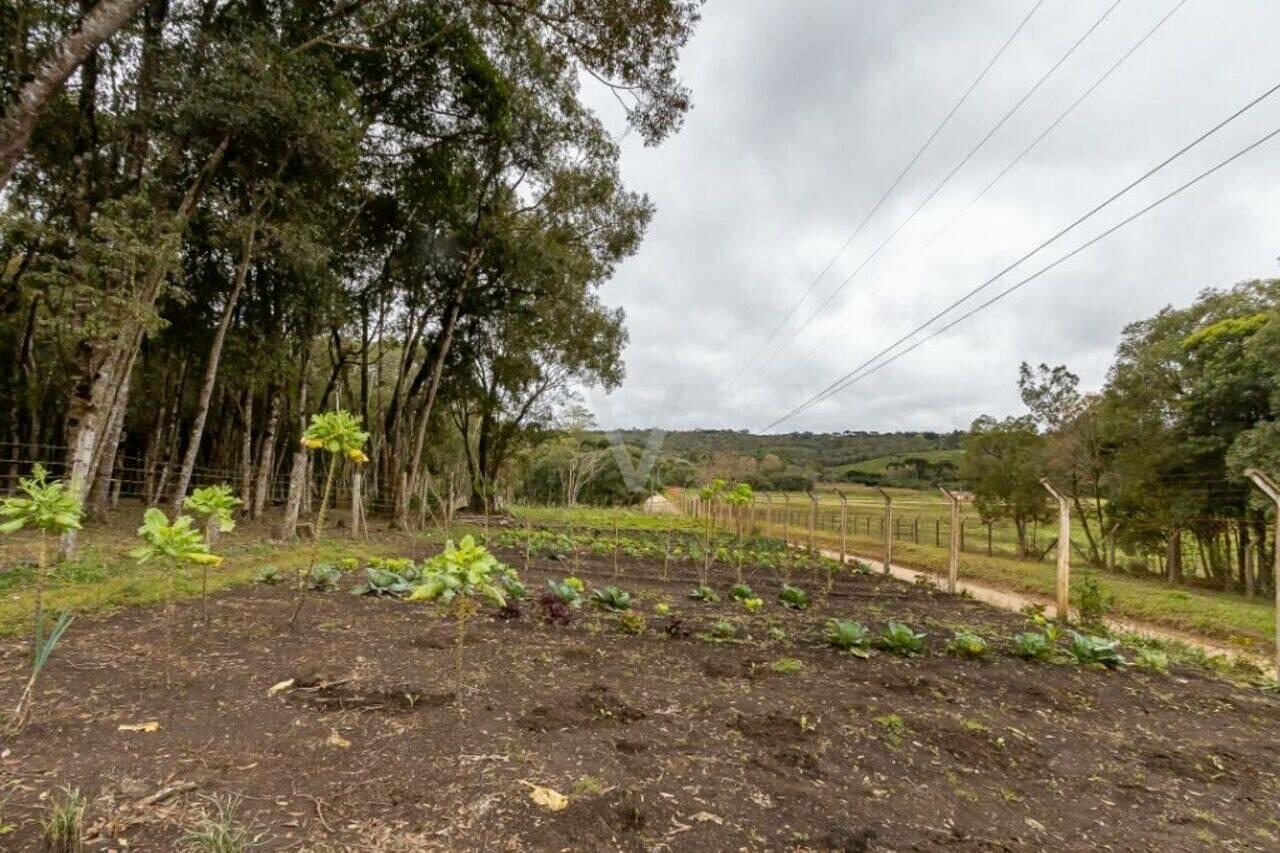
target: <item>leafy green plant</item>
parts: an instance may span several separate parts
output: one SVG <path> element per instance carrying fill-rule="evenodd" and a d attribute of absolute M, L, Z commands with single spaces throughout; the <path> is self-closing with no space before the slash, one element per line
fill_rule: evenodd
<path fill-rule="evenodd" d="M 778 674 L 794 674 L 803 671 L 804 667 L 803 661 L 793 658 L 783 657 L 775 661 L 770 664 L 771 671 Z"/>
<path fill-rule="evenodd" d="M 61 796 L 52 803 L 46 817 L 40 822 L 45 852 L 50 853 L 79 853 L 83 846 L 84 818 L 88 805 L 77 788 L 63 787 Z"/>
<path fill-rule="evenodd" d="M 886 742 L 895 747 L 900 746 L 904 738 L 910 730 L 903 718 L 897 714 L 890 713 L 875 718 L 875 722 L 881 729 Z"/>
<path fill-rule="evenodd" d="M 632 610 L 620 613 L 618 620 L 619 626 L 627 633 L 634 635 L 638 635 L 643 634 L 647 626 L 647 620 L 643 613 Z"/>
<path fill-rule="evenodd" d="M 731 599 L 738 601 L 742 601 L 754 597 L 754 594 L 750 586 L 744 583 L 735 583 L 730 589 L 728 594 Z"/>
<path fill-rule="evenodd" d="M 254 582 L 258 584 L 267 585 L 276 585 L 284 580 L 283 576 L 279 568 L 273 565 L 267 565 L 259 569 L 254 576 Z"/>
<path fill-rule="evenodd" d="M 1045 634 L 1037 631 L 1029 631 L 1016 635 L 1013 639 L 1013 653 L 1017 656 L 1025 659 L 1047 661 L 1053 656 L 1054 644 L 1047 638 Z"/>
<path fill-rule="evenodd" d="M 1092 575 L 1085 575 L 1077 584 L 1074 594 L 1077 604 L 1077 612 L 1081 623 L 1088 628 L 1097 629 L 1104 625 L 1105 617 L 1111 608 L 1113 597 L 1104 590 L 1097 577 Z"/>
<path fill-rule="evenodd" d="M 462 538 L 456 546 L 452 540 L 446 541 L 444 551 L 423 563 L 421 574 L 422 580 L 409 597 L 413 601 L 441 601 L 447 603 L 458 597 L 484 597 L 501 607 L 506 604 L 506 589 L 499 579 L 512 572 L 482 545 L 477 544 L 471 534 Z"/>
<path fill-rule="evenodd" d="M 360 561 L 354 557 L 343 557 L 336 562 L 336 566 L 343 572 L 352 572 L 356 570 L 360 567 Z"/>
<path fill-rule="evenodd" d="M 1138 652 L 1134 662 L 1137 667 L 1161 673 L 1167 673 L 1169 668 L 1169 657 L 1164 651 L 1152 648 L 1142 648 Z"/>
<path fill-rule="evenodd" d="M 320 450 L 330 455 L 330 460 L 315 522 L 310 563 L 306 570 L 307 574 L 316 560 L 316 549 L 323 532 L 326 514 L 339 461 L 344 457 L 357 464 L 369 462 L 363 448 L 370 435 L 362 429 L 361 419 L 343 410 L 338 410 L 313 414 L 310 423 L 303 433 L 301 440 L 302 446 L 309 450 Z M 296 603 L 288 623 L 291 628 L 296 624 L 304 602 L 305 574 L 300 573 L 298 578 Z"/>
<path fill-rule="evenodd" d="M 699 584 L 689 594 L 690 599 L 706 603 L 713 603 L 718 601 L 718 597 L 714 590 L 707 584 Z"/>
<path fill-rule="evenodd" d="M 764 604 L 763 600 L 758 597 L 749 597 L 751 598 L 742 599 L 741 602 L 742 606 L 750 613 L 755 613 L 761 610 Z"/>
<path fill-rule="evenodd" d="M 737 634 L 737 628 L 732 622 L 722 619 L 717 621 L 712 625 L 709 633 L 714 639 L 723 640 L 727 640 L 735 638 Z"/>
<path fill-rule="evenodd" d="M 660 602 L 654 605 L 654 614 L 660 617 L 667 617 L 670 613 L 670 604 Z"/>
<path fill-rule="evenodd" d="M 60 481 L 49 481 L 44 467 L 35 465 L 31 477 L 19 479 L 19 494 L 0 501 L 0 533 L 12 534 L 26 527 L 34 527 L 39 531 L 34 602 L 34 650 L 32 671 L 8 725 L 9 730 L 15 732 L 21 729 L 29 718 L 34 703 L 35 689 L 39 674 L 71 622 L 66 613 L 59 616 L 50 632 L 45 634 L 46 616 L 44 609 L 44 596 L 48 572 L 48 536 L 80 529 L 83 507 L 81 500 Z"/>
<path fill-rule="evenodd" d="M 142 524 L 136 534 L 143 540 L 143 544 L 131 550 L 130 554 L 139 564 L 158 559 L 167 570 L 166 619 L 166 643 L 168 650 L 166 657 L 166 682 L 169 677 L 170 662 L 173 655 L 173 632 L 175 588 L 175 575 L 183 566 L 196 565 L 206 566 L 219 564 L 222 558 L 210 553 L 207 542 L 194 527 L 191 516 L 180 515 L 171 523 L 162 510 L 152 507 L 145 511 Z"/>
<path fill-rule="evenodd" d="M 342 574 L 337 568 L 327 563 L 319 563 L 312 566 L 308 576 L 308 586 L 311 590 L 321 592 L 330 592 L 337 589 L 342 579 Z"/>
<path fill-rule="evenodd" d="M 608 610 L 617 612 L 629 610 L 631 606 L 631 599 L 630 594 L 612 585 L 599 589 L 592 590 L 591 599 L 596 605 Z"/>
<path fill-rule="evenodd" d="M 802 588 L 785 583 L 781 587 L 778 597 L 779 601 L 785 606 L 795 609 L 805 609 L 809 607 L 810 601 L 809 595 Z"/>
<path fill-rule="evenodd" d="M 868 629 L 858 621 L 841 619 L 831 619 L 826 624 L 825 638 L 828 644 L 838 649 L 852 653 L 860 657 L 867 657 L 871 639 Z"/>
<path fill-rule="evenodd" d="M 225 484 L 219 484 L 194 489 L 184 500 L 182 508 L 204 518 L 206 537 L 212 547 L 217 534 L 231 532 L 235 527 L 234 513 L 243 503 L 234 493 L 231 487 Z"/>
<path fill-rule="evenodd" d="M 951 654 L 961 657 L 972 659 L 982 658 L 987 653 L 988 647 L 987 640 L 973 632 L 961 630 L 955 633 L 954 637 L 949 641 L 947 649 Z"/>
<path fill-rule="evenodd" d="M 244 853 L 262 847 L 267 834 L 255 830 L 254 825 L 244 825 L 238 819 L 241 797 L 234 795 L 224 797 L 214 796 L 206 798 L 212 806 L 212 814 L 205 812 L 196 827 L 186 833 L 185 839 L 190 849 L 204 853 Z"/>
<path fill-rule="evenodd" d="M 1126 659 L 1118 652 L 1119 641 L 1071 631 L 1071 639 L 1066 651 L 1077 664 L 1088 666 L 1099 666 L 1109 669 L 1121 668 L 1126 665 Z"/>
<path fill-rule="evenodd" d="M 553 580 L 548 580 L 548 588 L 550 593 L 566 606 L 577 608 L 581 607 L 582 599 L 581 590 L 565 581 L 557 582 Z"/>
<path fill-rule="evenodd" d="M 879 638 L 878 643 L 879 647 L 892 653 L 904 656 L 916 656 L 924 653 L 926 634 L 917 632 L 908 625 L 892 619 L 886 626 Z"/>
<path fill-rule="evenodd" d="M 403 561 L 386 561 L 378 566 L 372 565 L 365 567 L 365 581 L 350 590 L 352 595 L 371 595 L 394 598 L 402 598 L 410 595 L 414 590 L 414 585 L 422 579 L 422 572 L 411 560 Z"/>

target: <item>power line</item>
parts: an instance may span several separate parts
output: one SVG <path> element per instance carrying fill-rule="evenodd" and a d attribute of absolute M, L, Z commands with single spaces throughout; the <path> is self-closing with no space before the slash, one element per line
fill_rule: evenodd
<path fill-rule="evenodd" d="M 1045 1 L 1038 0 L 984 67 L 894 180 L 862 219 L 856 228 L 810 284 L 802 296 L 791 308 L 756 351 L 744 364 L 743 368 L 730 384 L 736 385 L 751 365 L 765 350 L 846 250 L 856 239 L 933 143 L 1003 55 Z"/>
<path fill-rule="evenodd" d="M 948 323 L 906 349 L 863 372 L 864 368 L 931 324 L 937 319 L 997 280 L 1003 272 L 974 289 L 904 337 L 845 375 L 819 394 L 761 430 L 765 432 L 819 402 L 869 376 L 1043 275 L 1132 222 L 1280 134 L 1279 127 L 1219 163 L 1188 181 L 1044 267 L 1009 287 Z M 1019 261 L 1014 266 L 1053 241 L 1111 201 L 1109 200 L 1055 236 Z M 1279 84 L 1268 91 L 1268 95 L 1280 88 Z"/>
<path fill-rule="evenodd" d="M 818 307 L 755 371 L 753 375 L 757 375 L 775 358 L 830 304 L 859 273 L 869 265 L 890 242 L 947 186 L 957 173 L 967 165 L 994 136 L 1103 23 L 1123 0 L 1115 0 L 1102 14 L 1032 86 L 1013 106 L 928 194 L 827 297 Z"/>
<path fill-rule="evenodd" d="M 893 270 L 868 297 L 875 297 L 904 270 L 913 265 L 923 257 L 938 239 L 948 232 L 961 219 L 992 189 L 1048 136 L 1117 70 L 1163 27 L 1189 0 L 1178 0 L 1175 6 L 1162 17 L 1085 91 L 989 182 L 954 216 L 922 246 L 910 259 Z M 824 342 L 820 338 L 792 367 L 779 377 L 777 381 L 781 381 L 789 376 L 812 356 Z"/>

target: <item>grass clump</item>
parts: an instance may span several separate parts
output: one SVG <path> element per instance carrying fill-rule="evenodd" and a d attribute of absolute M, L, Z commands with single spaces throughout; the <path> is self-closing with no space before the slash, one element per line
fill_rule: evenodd
<path fill-rule="evenodd" d="M 215 796 L 206 798 L 212 806 L 212 813 L 206 813 L 197 826 L 187 832 L 185 838 L 189 850 L 205 853 L 245 853 L 262 847 L 266 833 L 256 832 L 252 824 L 246 825 L 237 820 L 241 798 L 235 795 L 223 797 Z"/>
<path fill-rule="evenodd" d="M 71 787 L 63 787 L 61 796 L 54 801 L 47 815 L 41 823 L 41 828 L 44 846 L 47 853 L 79 853 L 83 845 L 84 819 L 87 808 L 87 804 L 79 790 Z"/>

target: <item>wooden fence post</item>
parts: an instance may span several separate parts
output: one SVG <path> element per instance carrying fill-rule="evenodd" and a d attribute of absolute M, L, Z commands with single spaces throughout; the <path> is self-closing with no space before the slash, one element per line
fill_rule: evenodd
<path fill-rule="evenodd" d="M 841 567 L 845 567 L 847 560 L 847 497 L 841 490 L 835 489 L 836 493 L 840 501 L 841 505 L 839 528 L 840 538 L 840 549 L 839 560 Z"/>
<path fill-rule="evenodd" d="M 1276 507 L 1276 527 L 1277 533 L 1276 546 L 1274 550 L 1274 579 L 1273 583 L 1277 605 L 1276 615 L 1277 625 L 1275 656 L 1277 675 L 1280 676 L 1280 488 L 1270 477 L 1256 469 L 1245 469 L 1244 474 L 1252 480 L 1256 486 L 1272 500 Z M 1259 554 L 1264 553 L 1265 548 L 1259 547 Z"/>
<path fill-rule="evenodd" d="M 960 503 L 959 497 L 943 486 L 939 486 L 950 505 L 949 542 L 949 554 L 947 588 L 947 592 L 954 594 L 957 590 L 960 541 L 959 507 Z"/>
<path fill-rule="evenodd" d="M 883 526 L 885 533 L 884 560 L 883 570 L 885 574 L 891 573 L 892 565 L 893 541 L 893 523 L 892 498 L 884 489 L 876 486 L 884 500 L 884 515 Z"/>
<path fill-rule="evenodd" d="M 811 503 L 809 516 L 808 535 L 808 546 L 810 553 L 816 553 L 815 534 L 818 499 L 811 490 L 808 494 Z"/>
<path fill-rule="evenodd" d="M 1069 617 L 1070 543 L 1070 506 L 1068 498 L 1060 492 L 1045 478 L 1040 482 L 1057 501 L 1059 506 L 1059 523 L 1056 589 L 1056 619 L 1065 623 Z"/>

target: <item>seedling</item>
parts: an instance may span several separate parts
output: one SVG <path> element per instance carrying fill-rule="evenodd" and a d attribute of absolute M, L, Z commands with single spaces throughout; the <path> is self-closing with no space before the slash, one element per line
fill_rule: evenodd
<path fill-rule="evenodd" d="M 859 657 L 865 658 L 869 656 L 868 649 L 871 642 L 870 634 L 867 628 L 859 622 L 852 620 L 832 619 L 827 622 L 825 636 L 828 644 L 843 651 L 847 651 Z"/>
<path fill-rule="evenodd" d="M 904 656 L 917 656 L 924 653 L 926 634 L 914 631 L 909 625 L 896 621 L 889 621 L 880 637 L 878 643 L 879 647 L 892 653 Z"/>
<path fill-rule="evenodd" d="M 794 609 L 807 609 L 810 604 L 810 600 L 808 595 L 802 588 L 785 583 L 781 587 L 778 597 L 780 602 L 785 606 Z"/>
<path fill-rule="evenodd" d="M 948 644 L 947 649 L 951 654 L 964 658 L 975 659 L 981 658 L 986 654 L 988 646 L 986 640 L 973 632 L 959 630 Z"/>
<path fill-rule="evenodd" d="M 194 527 L 191 516 L 180 515 L 171 524 L 163 511 L 153 507 L 147 509 L 137 534 L 145 543 L 129 553 L 140 564 L 159 558 L 167 570 L 166 635 L 168 653 L 166 657 L 166 684 L 170 678 L 170 664 L 173 653 L 173 627 L 175 604 L 175 575 L 183 565 L 218 565 L 222 558 L 210 553 L 207 543 Z"/>
<path fill-rule="evenodd" d="M 714 603 L 718 600 L 718 596 L 710 586 L 705 584 L 699 584 L 689 593 L 689 598 L 704 603 Z"/>
<path fill-rule="evenodd" d="M 757 597 L 742 599 L 742 606 L 750 613 L 755 613 L 761 610 L 764 603 L 762 599 Z"/>
<path fill-rule="evenodd" d="M 0 524 L 0 533 L 11 534 L 29 526 L 39 530 L 34 609 L 35 632 L 33 646 L 32 671 L 9 723 L 9 731 L 16 732 L 24 726 L 31 712 L 38 675 L 70 623 L 70 617 L 64 613 L 55 622 L 53 629 L 45 635 L 44 594 L 48 573 L 47 546 L 49 534 L 59 535 L 80 528 L 83 509 L 81 500 L 60 481 L 49 482 L 44 468 L 38 465 L 33 468 L 32 477 L 19 480 L 19 494 L 0 501 L 0 516 L 6 520 Z"/>

